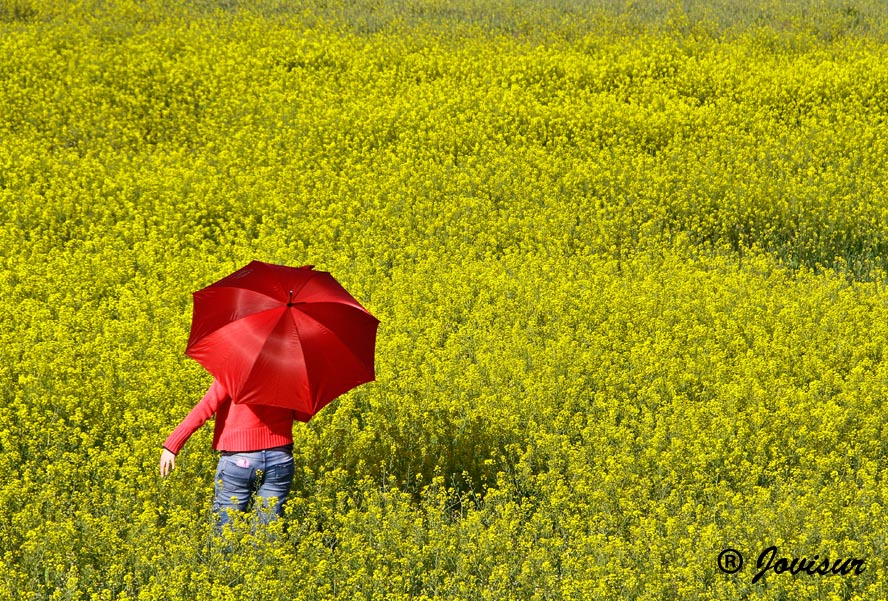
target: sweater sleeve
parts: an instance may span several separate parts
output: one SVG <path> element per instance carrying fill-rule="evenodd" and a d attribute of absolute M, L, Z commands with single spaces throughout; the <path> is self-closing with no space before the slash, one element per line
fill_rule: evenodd
<path fill-rule="evenodd" d="M 218 381 L 214 381 L 202 399 L 189 413 L 186 417 L 164 442 L 163 447 L 177 455 L 190 436 L 211 417 L 215 414 L 220 404 L 228 398 L 228 393 Z"/>

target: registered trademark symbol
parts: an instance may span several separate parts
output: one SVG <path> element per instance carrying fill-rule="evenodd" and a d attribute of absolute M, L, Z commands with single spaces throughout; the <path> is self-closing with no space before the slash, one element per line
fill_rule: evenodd
<path fill-rule="evenodd" d="M 743 564 L 743 556 L 738 550 L 728 548 L 722 551 L 718 557 L 718 566 L 721 571 L 728 574 L 733 574 L 739 571 Z"/>

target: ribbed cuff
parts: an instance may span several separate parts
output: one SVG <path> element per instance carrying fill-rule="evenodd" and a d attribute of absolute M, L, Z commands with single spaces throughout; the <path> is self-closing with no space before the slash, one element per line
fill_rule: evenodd
<path fill-rule="evenodd" d="M 179 427 L 174 432 L 170 434 L 163 444 L 163 447 L 175 454 L 179 453 L 187 440 L 190 436 L 190 433 L 180 431 Z"/>

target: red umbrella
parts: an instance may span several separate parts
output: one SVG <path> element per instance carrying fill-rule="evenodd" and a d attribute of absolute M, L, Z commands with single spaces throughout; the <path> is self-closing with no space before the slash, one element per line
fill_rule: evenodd
<path fill-rule="evenodd" d="M 375 379 L 374 363 L 375 341 L 379 321 L 361 305 L 327 272 L 313 270 L 311 265 L 297 268 L 254 261 L 230 275 L 193 294 L 193 318 L 186 354 L 196 360 L 224 385 L 234 402 L 279 406 L 293 409 L 300 420 L 307 421 L 330 401 L 356 386 Z"/>

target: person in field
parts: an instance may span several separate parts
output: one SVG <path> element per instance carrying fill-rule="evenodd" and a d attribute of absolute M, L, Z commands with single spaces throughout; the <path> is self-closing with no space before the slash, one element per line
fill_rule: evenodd
<path fill-rule="evenodd" d="M 295 419 L 294 410 L 271 406 L 235 404 L 219 380 L 214 380 L 202 399 L 165 440 L 160 459 L 160 475 L 165 478 L 175 467 L 175 458 L 191 435 L 215 414 L 214 436 L 212 448 L 221 452 L 216 472 L 213 511 L 217 518 L 218 531 L 230 520 L 232 511 L 245 512 L 258 499 L 260 521 L 266 523 L 282 515 L 284 503 L 290 491 L 294 474 L 292 425 Z"/>

